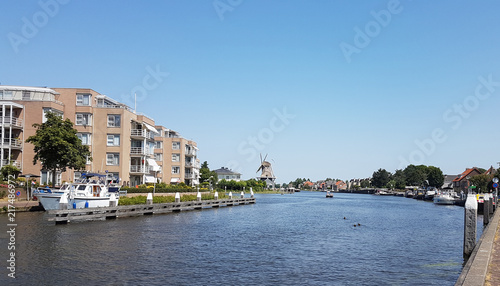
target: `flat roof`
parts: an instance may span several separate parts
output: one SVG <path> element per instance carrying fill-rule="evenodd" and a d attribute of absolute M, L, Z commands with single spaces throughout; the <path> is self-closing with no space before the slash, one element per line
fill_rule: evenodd
<path fill-rule="evenodd" d="M 15 91 L 29 91 L 42 92 L 55 94 L 59 94 L 59 93 L 52 89 L 44 87 L 34 87 L 20 86 L 16 86 L 0 85 L 0 90 Z"/>

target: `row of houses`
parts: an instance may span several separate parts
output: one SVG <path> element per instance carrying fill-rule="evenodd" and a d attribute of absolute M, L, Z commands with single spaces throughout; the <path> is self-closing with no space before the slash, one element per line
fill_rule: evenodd
<path fill-rule="evenodd" d="M 83 144 L 89 146 L 92 159 L 88 158 L 85 171 L 107 173 L 119 179 L 123 185 L 132 186 L 158 181 L 175 184 L 183 182 L 191 186 L 199 184 L 200 161 L 197 156 L 199 150 L 195 141 L 183 138 L 179 133 L 155 122 L 151 117 L 137 112 L 128 106 L 91 89 L 73 88 L 48 88 L 17 86 L 0 86 L 0 167 L 11 164 L 20 169 L 22 173 L 40 175 L 40 184 L 47 184 L 52 177 L 50 170 L 44 170 L 40 163 L 33 164 L 34 153 L 33 146 L 24 140 L 35 134 L 36 130 L 32 124 L 45 122 L 47 112 L 53 112 L 72 121 L 79 137 Z M 81 176 L 81 172 L 72 170 L 57 174 L 56 186 L 65 181 L 73 181 Z"/>

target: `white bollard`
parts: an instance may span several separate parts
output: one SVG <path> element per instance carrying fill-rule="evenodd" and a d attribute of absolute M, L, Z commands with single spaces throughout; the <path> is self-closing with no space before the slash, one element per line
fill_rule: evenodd
<path fill-rule="evenodd" d="M 214 200 L 218 200 L 218 196 L 219 198 L 218 194 L 217 190 L 214 194 Z"/>
<path fill-rule="evenodd" d="M 67 195 L 63 194 L 61 197 L 59 204 L 59 209 L 66 210 L 68 209 L 68 200 Z"/>
<path fill-rule="evenodd" d="M 465 204 L 464 219 L 465 219 L 464 224 L 464 245 L 463 249 L 465 257 L 469 257 L 474 249 L 476 243 L 477 227 L 477 213 L 478 205 L 476 197 L 474 194 L 468 194 L 467 199 Z"/>
<path fill-rule="evenodd" d="M 178 192 L 176 192 L 175 197 L 175 202 L 178 203 L 180 202 L 180 193 Z"/>
<path fill-rule="evenodd" d="M 244 196 L 244 192 L 242 191 L 240 195 L 240 199 L 241 197 L 243 200 Z"/>
<path fill-rule="evenodd" d="M 198 190 L 197 195 L 197 201 L 201 201 L 201 194 Z"/>
<path fill-rule="evenodd" d="M 229 195 L 229 199 L 232 199 L 233 197 L 232 192 L 230 192 Z"/>
<path fill-rule="evenodd" d="M 251 187 L 250 192 L 251 198 L 254 198 L 254 194 L 252 189 Z"/>
<path fill-rule="evenodd" d="M 117 206 L 118 202 L 118 199 L 117 199 L 115 194 L 113 192 L 110 196 L 109 202 L 109 206 L 112 207 L 113 207 Z"/>
<path fill-rule="evenodd" d="M 147 197 L 146 204 L 153 204 L 153 198 L 152 193 L 148 193 Z"/>

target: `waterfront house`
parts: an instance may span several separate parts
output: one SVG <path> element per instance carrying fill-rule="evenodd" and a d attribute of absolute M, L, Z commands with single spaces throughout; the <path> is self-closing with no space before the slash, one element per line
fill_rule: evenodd
<path fill-rule="evenodd" d="M 221 167 L 220 169 L 214 170 L 215 174 L 216 172 L 218 177 L 218 181 L 219 181 L 223 179 L 227 181 L 232 180 L 238 182 L 241 180 L 241 174 L 237 172 L 233 171 L 226 167 Z"/>
<path fill-rule="evenodd" d="M 340 180 L 336 182 L 334 186 L 334 190 L 336 191 L 345 190 L 347 189 L 347 184 L 341 180 Z"/>
<path fill-rule="evenodd" d="M 459 176 L 455 175 L 444 175 L 444 180 L 443 185 L 439 188 L 442 190 L 446 190 L 450 191 L 453 190 L 454 186 L 453 180 Z"/>
<path fill-rule="evenodd" d="M 463 191 L 465 193 L 468 189 L 470 185 L 469 178 L 473 176 L 482 174 L 480 170 L 476 167 L 472 167 L 474 168 L 467 168 L 463 173 L 459 175 L 452 181 L 453 183 L 453 188 L 455 192 L 459 193 Z"/>

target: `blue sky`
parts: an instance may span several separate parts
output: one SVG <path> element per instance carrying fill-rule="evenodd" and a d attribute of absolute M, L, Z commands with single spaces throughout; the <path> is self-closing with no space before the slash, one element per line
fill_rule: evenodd
<path fill-rule="evenodd" d="M 0 20 L 1 52 L 0 84 L 8 85 L 91 88 L 102 94 L 133 105 L 133 93 L 138 90 L 137 110 L 150 116 L 159 124 L 178 131 L 185 137 L 197 141 L 202 161 L 208 161 L 211 168 L 226 166 L 240 171 L 244 178 L 255 177 L 259 163 L 258 153 L 267 154 L 279 183 L 288 182 L 302 176 L 316 181 L 328 177 L 344 179 L 369 177 L 380 167 L 392 172 L 410 163 L 439 166 L 446 174 L 459 174 L 467 167 L 477 166 L 486 168 L 500 161 L 498 149 L 500 93 L 500 3 L 496 1 L 322 1 L 263 1 L 235 0 L 173 1 L 78 1 L 64 0 L 18 1 L 8 0 L 0 3 L 3 16 Z M 158 81 L 142 82 L 153 71 Z"/>

